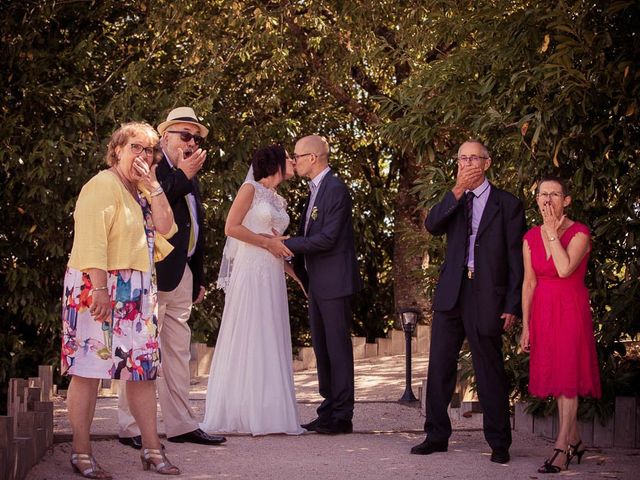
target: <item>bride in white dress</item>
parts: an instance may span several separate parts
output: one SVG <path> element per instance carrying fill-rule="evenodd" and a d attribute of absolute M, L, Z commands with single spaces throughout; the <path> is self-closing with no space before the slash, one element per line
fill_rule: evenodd
<path fill-rule="evenodd" d="M 225 289 L 225 305 L 209 377 L 204 420 L 200 426 L 205 432 L 245 433 L 260 435 L 279 433 L 297 435 L 306 431 L 300 427 L 293 380 L 292 355 L 285 273 L 293 274 L 292 269 L 282 257 L 287 251 L 276 251 L 275 248 L 285 249 L 280 242 L 271 242 L 267 236 L 284 232 L 289 223 L 285 200 L 274 189 L 280 182 L 293 176 L 293 165 L 283 147 L 275 145 L 258 150 L 254 155 L 249 175 L 239 190 L 227 217 L 225 231 L 228 237 L 217 287 Z"/>

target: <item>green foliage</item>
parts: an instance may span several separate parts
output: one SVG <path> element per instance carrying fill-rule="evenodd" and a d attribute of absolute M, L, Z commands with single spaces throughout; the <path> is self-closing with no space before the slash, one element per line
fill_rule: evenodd
<path fill-rule="evenodd" d="M 159 1 L 49 2 L 44 0 L 1 4 L 0 30 L 5 48 L 1 61 L 3 99 L 0 129 L 1 197 L 4 221 L 0 230 L 0 386 L 11 376 L 34 376 L 37 364 L 57 364 L 61 283 L 72 238 L 72 213 L 80 187 L 103 166 L 106 139 L 121 122 L 141 119 L 157 125 L 171 107 L 191 104 L 210 128 L 207 163 L 201 175 L 206 214 L 207 272 L 210 290 L 204 303 L 195 308 L 191 322 L 195 340 L 214 344 L 224 301 L 222 293 L 213 289 L 224 239 L 223 225 L 230 203 L 247 170 L 249 158 L 257 146 L 278 142 L 290 149 L 295 138 L 315 131 L 327 135 L 335 151 L 331 164 L 352 185 L 360 259 L 376 258 L 366 266 L 366 294 L 357 299 L 355 332 L 372 337 L 386 332 L 392 307 L 390 266 L 393 220 L 388 207 L 396 188 L 389 174 L 390 150 L 325 93 L 321 81 L 326 73 L 314 70 L 286 25 L 293 17 L 313 30 L 309 42 L 334 56 L 342 52 L 322 35 L 333 28 L 315 15 L 322 7 L 278 6 L 253 2 L 201 1 Z M 292 334 L 296 344 L 309 344 L 305 298 L 293 287 L 290 293 Z M 292 228 L 298 223 L 297 213 L 307 188 L 296 180 L 282 189 L 292 208 Z M 343 73 L 348 73 L 348 63 L 341 63 Z"/>
<path fill-rule="evenodd" d="M 416 140 L 416 148 L 426 148 L 422 138 L 442 137 L 453 138 L 478 137 L 486 141 L 494 159 L 491 169 L 494 182 L 525 199 L 529 224 L 539 221 L 533 194 L 536 179 L 551 172 L 572 181 L 573 191 L 569 216 L 592 227 L 593 243 L 587 281 L 590 288 L 598 348 L 602 367 L 603 395 L 598 414 L 606 417 L 612 396 L 621 391 L 620 376 L 623 369 L 612 357 L 622 339 L 636 338 L 640 329 L 638 308 L 640 304 L 638 261 L 639 245 L 640 183 L 637 100 L 640 94 L 637 27 L 631 20 L 640 14 L 638 2 L 537 2 L 535 9 L 526 2 L 505 2 L 481 6 L 467 13 L 465 24 L 453 25 L 448 35 L 459 47 L 446 58 L 432 64 L 415 83 L 407 87 L 402 106 L 390 104 L 386 108 L 402 108 L 406 113 L 402 120 L 389 127 L 390 131 L 403 130 Z M 427 169 L 417 187 L 423 207 L 431 206 L 452 181 L 450 161 Z M 508 347 L 505 351 L 515 392 L 525 395 L 527 360 Z M 432 259 L 442 259 L 441 247 L 436 244 L 428 248 Z M 441 148 L 444 159 L 453 156 L 456 152 L 447 143 Z M 426 92 L 432 100 L 425 104 L 418 101 Z M 432 127 L 422 127 L 427 118 Z"/>
<path fill-rule="evenodd" d="M 384 334 L 393 322 L 395 294 L 402 289 L 417 297 L 430 296 L 443 253 L 443 242 L 420 231 L 423 214 L 451 185 L 456 165 L 450 160 L 461 139 L 476 135 L 487 142 L 494 158 L 491 180 L 526 199 L 528 221 L 536 219 L 531 192 L 536 178 L 549 170 L 574 182 L 571 216 L 593 227 L 594 242 L 588 277 L 603 369 L 607 368 L 620 340 L 638 333 L 638 216 L 639 212 L 638 125 L 638 1 L 491 1 L 326 1 L 288 2 L 193 0 L 51 2 L 34 0 L 0 5 L 0 30 L 4 47 L 0 133 L 1 200 L 4 218 L 0 233 L 0 385 L 10 376 L 30 376 L 38 363 L 55 363 L 58 355 L 60 285 L 72 237 L 72 212 L 81 185 L 102 167 L 106 137 L 124 120 L 145 120 L 156 125 L 172 106 L 191 104 L 210 128 L 207 163 L 201 175 L 207 220 L 207 273 L 211 289 L 192 317 L 194 339 L 214 344 L 224 301 L 222 293 L 212 289 L 224 240 L 223 222 L 255 147 L 279 141 L 290 149 L 295 138 L 315 131 L 327 136 L 333 148 L 331 163 L 352 188 L 357 244 L 366 290 L 356 299 L 354 331 L 371 339 Z M 291 328 L 296 345 L 308 344 L 306 301 L 296 287 L 290 284 Z M 299 181 L 283 186 L 295 226 L 306 191 Z M 508 354 L 516 391 L 523 390 L 525 360 Z"/>

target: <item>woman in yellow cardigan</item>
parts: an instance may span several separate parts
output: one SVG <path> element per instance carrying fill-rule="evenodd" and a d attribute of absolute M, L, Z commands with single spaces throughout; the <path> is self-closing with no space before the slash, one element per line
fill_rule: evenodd
<path fill-rule="evenodd" d="M 99 466 L 91 453 L 90 428 L 94 415 L 99 378 L 110 378 L 128 382 L 126 389 L 131 411 L 140 427 L 143 446 L 141 461 L 145 471 L 152 466 L 160 473 L 177 475 L 181 472 L 167 460 L 158 437 L 156 422 L 155 380 L 160 362 L 157 325 L 156 285 L 154 263 L 168 254 L 172 248 L 166 239 L 176 231 L 171 208 L 155 175 L 154 148 L 158 141 L 158 135 L 150 125 L 143 123 L 126 123 L 113 133 L 108 146 L 106 161 L 110 168 L 100 172 L 88 181 L 81 190 L 74 214 L 75 227 L 73 245 L 64 281 L 63 309 L 62 373 L 72 376 L 67 396 L 68 410 L 73 433 L 73 450 L 71 461 L 73 469 L 87 478 L 111 479 L 111 475 Z"/>

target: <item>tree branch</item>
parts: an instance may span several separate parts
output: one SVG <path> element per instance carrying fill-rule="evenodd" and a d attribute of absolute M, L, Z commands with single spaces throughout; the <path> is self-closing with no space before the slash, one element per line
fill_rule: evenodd
<path fill-rule="evenodd" d="M 326 73 L 328 71 L 322 57 L 313 52 L 309 46 L 307 35 L 303 29 L 296 23 L 294 18 L 289 15 L 285 15 L 285 20 L 289 28 L 297 42 L 299 50 L 308 61 L 317 75 L 317 79 L 325 90 L 334 97 L 336 101 L 356 117 L 371 126 L 381 123 L 380 117 L 368 109 L 355 99 L 340 85 L 332 81 Z"/>

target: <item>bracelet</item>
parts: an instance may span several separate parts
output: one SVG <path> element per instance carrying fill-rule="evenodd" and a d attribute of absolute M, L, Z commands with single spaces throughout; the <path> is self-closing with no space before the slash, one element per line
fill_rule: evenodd
<path fill-rule="evenodd" d="M 104 287 L 95 287 L 91 290 L 94 292 L 99 291 L 104 291 L 108 290 L 108 287 L 106 286 L 102 286 Z"/>
<path fill-rule="evenodd" d="M 150 193 L 150 197 L 153 197 L 158 196 L 164 193 L 162 186 L 158 186 L 155 190 Z"/>

